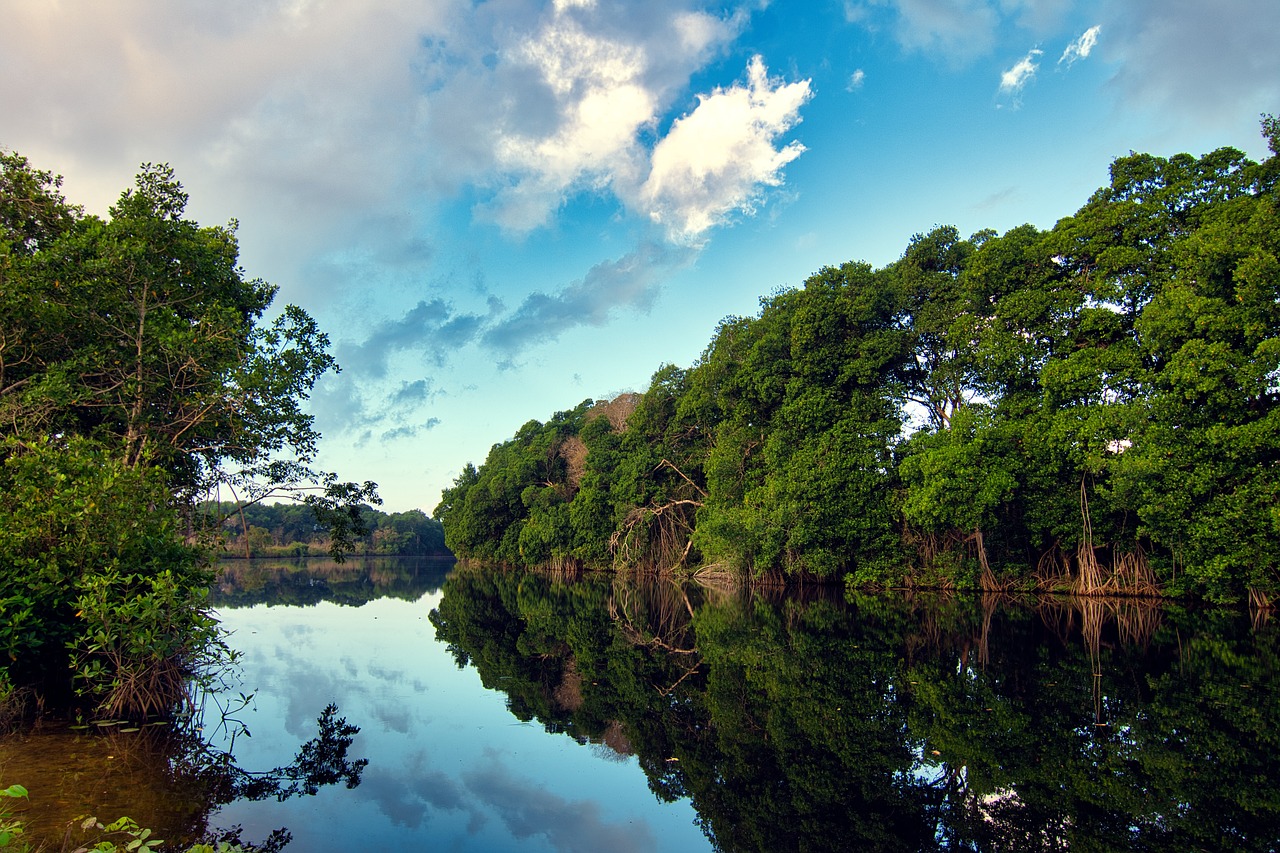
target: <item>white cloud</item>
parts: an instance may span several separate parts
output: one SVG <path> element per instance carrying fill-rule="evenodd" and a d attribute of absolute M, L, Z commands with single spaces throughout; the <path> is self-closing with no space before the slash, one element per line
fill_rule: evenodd
<path fill-rule="evenodd" d="M 577 187 L 605 188 L 616 175 L 634 171 L 637 131 L 654 120 L 658 106 L 657 94 L 645 86 L 646 58 L 643 48 L 593 35 L 571 19 L 559 19 L 523 47 L 516 61 L 538 74 L 553 96 L 556 123 L 538 133 L 515 130 L 498 136 L 494 145 L 497 168 L 516 177 L 516 184 L 502 191 L 484 211 L 507 230 L 527 231 L 545 224 L 570 190 Z"/>
<path fill-rule="evenodd" d="M 782 183 L 781 169 L 804 151 L 804 146 L 794 141 L 775 149 L 775 139 L 799 122 L 799 108 L 812 97 L 809 80 L 789 84 L 769 79 L 762 59 L 757 56 L 749 62 L 747 83 L 699 96 L 696 109 L 676 121 L 653 151 L 651 171 L 639 193 L 638 203 L 646 209 L 651 219 L 665 227 L 671 239 L 692 244 L 711 227 L 721 223 L 736 211 L 752 211 L 761 186 L 776 186 Z"/>
<path fill-rule="evenodd" d="M 856 69 L 851 75 L 846 87 L 846 91 L 855 91 L 862 88 L 865 83 L 866 75 L 864 69 Z"/>
<path fill-rule="evenodd" d="M 570 195 L 581 191 L 611 192 L 620 197 L 642 180 L 647 168 L 647 153 L 639 138 L 653 128 L 672 97 L 687 83 L 688 75 L 736 34 L 746 20 L 739 17 L 720 18 L 695 10 L 648 7 L 644 10 L 619 8 L 598 9 L 593 3 L 563 2 L 531 33 L 508 33 L 509 44 L 499 47 L 495 82 L 501 81 L 501 111 L 470 137 L 490 141 L 489 165 L 499 177 L 496 191 L 475 208 L 479 218 L 520 234 L 545 225 Z"/>
<path fill-rule="evenodd" d="M 1068 68 L 1078 60 L 1088 57 L 1097 43 L 1101 29 L 1101 25 L 1095 25 L 1087 30 L 1079 37 L 1068 45 L 1057 62 L 1059 66 L 1065 61 Z"/>
<path fill-rule="evenodd" d="M 1013 66 L 1002 73 L 999 88 L 1000 94 L 1017 99 L 1025 86 L 1035 75 L 1039 67 L 1036 58 L 1042 55 L 1042 51 L 1033 48 L 1020 60 Z"/>

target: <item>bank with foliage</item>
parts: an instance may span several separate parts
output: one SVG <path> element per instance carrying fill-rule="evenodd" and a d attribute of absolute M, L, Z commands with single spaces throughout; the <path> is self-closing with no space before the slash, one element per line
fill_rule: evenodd
<path fill-rule="evenodd" d="M 332 546 L 329 528 L 317 520 L 313 508 L 304 503 L 259 503 L 248 506 L 224 501 L 203 503 L 196 507 L 199 514 L 221 520 L 219 533 L 224 544 L 223 558 L 328 556 Z M 364 556 L 449 556 L 441 523 L 418 509 L 388 513 L 366 504 L 358 508 L 363 533 L 351 537 L 350 547 L 352 554 Z"/>
<path fill-rule="evenodd" d="M 1258 163 L 1229 147 L 1198 157 L 1133 154 L 1113 162 L 1110 182 L 1047 232 L 1028 225 L 964 238 L 950 226 L 913 237 L 898 261 L 877 269 L 857 261 L 821 269 L 802 285 L 766 296 L 756 317 L 727 317 L 695 365 L 661 367 L 644 393 L 582 403 L 543 422 L 532 421 L 459 476 L 435 512 L 456 555 L 509 564 L 721 569 L 742 577 L 841 581 L 851 585 L 1066 589 L 1090 593 L 1183 595 L 1267 605 L 1280 588 L 1280 122 L 1265 116 L 1261 125 L 1273 156 Z"/>
<path fill-rule="evenodd" d="M 233 492 L 242 505 L 285 494 L 307 502 L 339 551 L 361 532 L 359 506 L 377 500 L 373 484 L 345 483 L 310 466 L 319 437 L 303 405 L 317 378 L 335 367 L 326 336 L 306 312 L 293 305 L 271 312 L 276 287 L 247 277 L 239 265 L 235 223 L 209 228 L 185 218 L 187 195 L 169 167 L 146 165 L 104 219 L 86 214 L 62 195 L 60 179 L 15 153 L 0 152 L 0 662 L 0 707 L 25 694 L 53 706 L 75 694 L 109 716 L 169 716 L 190 700 L 190 687 L 228 654 L 205 603 L 216 531 L 193 507 L 210 494 Z"/>

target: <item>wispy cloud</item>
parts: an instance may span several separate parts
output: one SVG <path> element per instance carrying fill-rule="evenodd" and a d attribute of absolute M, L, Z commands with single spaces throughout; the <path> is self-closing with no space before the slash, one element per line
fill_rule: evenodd
<path fill-rule="evenodd" d="M 696 249 L 650 241 L 621 257 L 596 264 L 581 278 L 554 292 L 532 292 L 512 311 L 491 297 L 487 315 L 460 312 L 446 300 L 421 301 L 401 315 L 375 324 L 363 340 L 341 343 L 337 352 L 349 381 L 323 380 L 315 395 L 325 413 L 328 428 L 357 436 L 356 441 L 367 441 L 379 434 L 383 440 L 415 436 L 440 424 L 438 417 L 423 418 L 422 409 L 444 393 L 429 378 L 402 382 L 387 388 L 393 360 L 399 369 L 416 364 L 418 370 L 441 368 L 466 347 L 476 347 L 488 354 L 499 368 L 512 368 L 521 354 L 534 346 L 552 341 L 575 327 L 606 325 L 621 310 L 648 311 L 669 277 L 695 260 Z"/>
<path fill-rule="evenodd" d="M 569 329 L 579 326 L 603 326 L 619 307 L 648 310 L 657 294 L 661 284 L 669 275 L 692 260 L 692 252 L 649 242 L 621 258 L 598 263 L 581 279 L 552 294 L 532 293 L 510 314 L 487 326 L 479 338 L 481 344 L 508 361 L 527 347 L 555 339 Z"/>
<path fill-rule="evenodd" d="M 457 313 L 451 303 L 438 299 L 420 301 L 398 318 L 385 320 L 374 325 L 362 342 L 342 344 L 338 349 L 338 359 L 343 368 L 363 376 L 380 379 L 386 376 L 390 359 L 398 353 L 411 349 L 437 366 L 445 365 L 451 353 L 474 340 L 487 319 L 481 314 Z M 500 311 L 500 303 L 490 300 L 491 311 Z"/>
<path fill-rule="evenodd" d="M 865 83 L 866 75 L 863 69 L 859 68 L 852 73 L 846 86 L 846 90 L 851 92 L 861 89 Z"/>
<path fill-rule="evenodd" d="M 654 149 L 650 174 L 640 190 L 640 201 L 653 221 L 664 226 L 671 240 L 692 245 L 709 229 L 720 224 L 737 211 L 752 212 L 762 187 L 780 185 L 783 167 L 804 152 L 804 146 L 794 141 L 776 149 L 774 140 L 800 121 L 799 110 L 812 96 L 809 81 L 786 83 L 771 79 L 759 55 L 747 67 L 747 82 L 700 96 L 695 110 L 677 120 Z"/>
<path fill-rule="evenodd" d="M 1080 36 L 1066 47 L 1057 64 L 1061 65 L 1065 62 L 1069 69 L 1077 60 L 1087 58 L 1096 46 L 1101 29 L 1101 25 L 1095 25 L 1087 30 Z"/>
<path fill-rule="evenodd" d="M 1015 105 L 1019 102 L 1021 94 L 1028 82 L 1034 78 L 1039 66 L 1036 60 L 1043 52 L 1038 49 L 1032 49 L 1020 60 L 1002 73 L 998 90 L 1000 95 L 1011 98 Z"/>
<path fill-rule="evenodd" d="M 897 12 L 890 24 L 895 38 L 905 50 L 936 54 L 954 63 L 965 63 L 987 52 L 995 42 L 996 32 L 1000 22 L 1000 15 L 995 5 L 985 0 L 846 0 L 844 7 L 845 20 L 875 30 L 881 26 L 884 17 L 876 9 L 888 9 Z"/>

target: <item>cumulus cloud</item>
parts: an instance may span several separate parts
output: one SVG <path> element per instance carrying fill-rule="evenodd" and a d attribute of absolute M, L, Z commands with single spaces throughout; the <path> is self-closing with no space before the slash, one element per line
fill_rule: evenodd
<path fill-rule="evenodd" d="M 1077 60 L 1087 58 L 1096 46 L 1101 29 L 1101 25 L 1095 25 L 1087 30 L 1075 40 L 1068 44 L 1058 62 L 1059 66 L 1065 62 L 1068 68 L 1074 64 Z"/>
<path fill-rule="evenodd" d="M 999 94 L 1012 98 L 1016 103 L 1027 83 L 1034 78 L 1039 66 L 1036 60 L 1043 52 L 1037 49 L 1032 49 L 1020 60 L 1002 73 L 999 86 Z"/>
<path fill-rule="evenodd" d="M 486 180 L 492 191 L 473 208 L 478 219 L 520 234 L 547 224 L 558 209 L 575 194 L 583 192 L 608 193 L 625 200 L 646 172 L 648 152 L 640 138 L 651 134 L 663 111 L 695 70 L 736 35 L 746 20 L 741 14 L 719 17 L 675 3 L 612 3 L 561 2 L 527 32 L 510 31 L 495 48 L 493 73 L 484 75 L 495 88 L 487 100 L 463 79 L 449 83 L 441 99 L 447 103 L 461 85 L 466 92 L 466 105 L 498 103 L 495 113 L 482 116 L 478 133 L 462 133 L 487 147 L 473 159 L 492 174 Z M 457 136 L 461 110 L 446 110 L 447 124 L 438 124 L 442 134 Z"/>
<path fill-rule="evenodd" d="M 652 220 L 665 226 L 671 239 L 694 244 L 703 233 L 738 211 L 752 212 L 761 187 L 782 184 L 781 170 L 805 150 L 803 145 L 794 141 L 776 149 L 774 140 L 799 122 L 799 110 L 812 96 L 809 80 L 789 84 L 770 79 L 759 55 L 748 66 L 746 84 L 716 90 L 699 98 L 695 110 L 675 121 L 669 132 L 654 148 L 649 176 L 640 190 L 640 201 Z"/>
<path fill-rule="evenodd" d="M 481 215 L 512 231 L 527 231 L 544 224 L 572 188 L 606 188 L 615 174 L 633 172 L 638 154 L 636 136 L 641 127 L 653 121 L 658 107 L 657 94 L 645 85 L 646 55 L 642 47 L 589 32 L 576 20 L 563 13 L 514 54 L 513 62 L 526 67 L 545 85 L 556 120 L 548 127 L 513 128 L 495 138 L 494 152 L 497 168 L 513 177 L 514 183 L 498 192 L 492 201 L 478 208 Z"/>

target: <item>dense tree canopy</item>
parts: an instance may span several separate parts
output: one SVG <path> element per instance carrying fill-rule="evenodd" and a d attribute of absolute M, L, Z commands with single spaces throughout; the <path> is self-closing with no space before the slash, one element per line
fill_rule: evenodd
<path fill-rule="evenodd" d="M 1230 147 L 1198 157 L 1133 154 L 1114 161 L 1110 183 L 1048 232 L 1029 225 L 964 238 L 951 226 L 915 236 L 899 260 L 879 270 L 856 262 L 822 269 L 799 287 L 764 298 L 758 316 L 723 320 L 699 361 L 688 369 L 664 366 L 624 420 L 602 416 L 619 404 L 587 402 L 544 423 L 530 422 L 478 467 L 468 466 L 436 510 L 458 555 L 529 564 L 568 561 L 590 565 L 713 566 L 745 574 L 846 579 L 855 585 L 1032 586 L 1099 592 L 1191 594 L 1221 600 L 1267 600 L 1280 589 L 1280 212 L 1280 125 L 1268 116 L 1262 126 L 1274 156 L 1258 164 Z"/>

